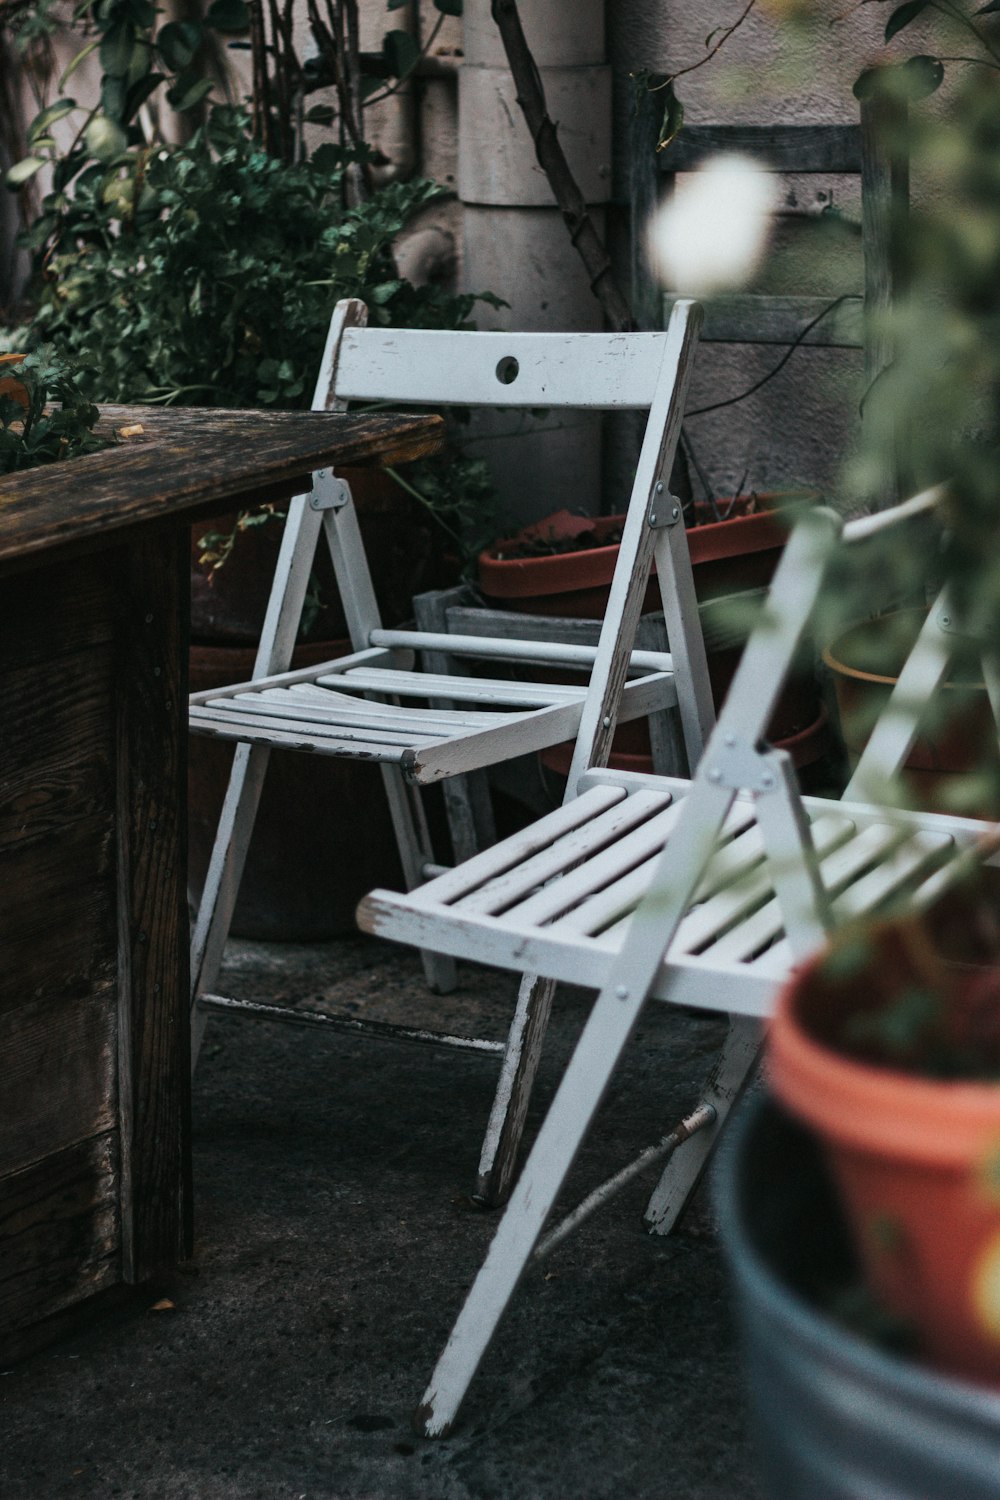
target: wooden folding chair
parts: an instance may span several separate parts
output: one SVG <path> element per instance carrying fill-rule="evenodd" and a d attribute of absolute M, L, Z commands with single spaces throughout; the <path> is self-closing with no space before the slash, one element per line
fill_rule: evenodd
<path fill-rule="evenodd" d="M 345 300 L 335 310 L 314 406 L 376 400 L 406 404 L 647 409 L 648 417 L 608 608 L 608 625 L 596 646 L 382 628 L 349 487 L 330 472 L 314 474 L 312 491 L 291 503 L 252 681 L 192 695 L 190 721 L 192 731 L 239 742 L 194 933 L 192 948 L 193 1043 L 196 1052 L 207 1009 L 255 1008 L 213 994 L 270 751 L 274 746 L 381 763 L 407 887 L 423 882 L 433 860 L 416 788 L 562 742 L 578 733 L 592 763 L 605 762 L 616 722 L 677 707 L 690 762 L 695 763 L 714 716 L 680 508 L 667 491 L 700 315 L 696 303 L 679 304 L 665 334 L 518 334 L 367 329 L 364 304 Z M 510 1177 L 545 1015 L 545 988 L 527 981 L 523 986 L 480 1169 L 480 1193 L 490 1201 L 502 1196 Z M 354 649 L 347 657 L 295 672 L 288 670 L 312 561 L 321 529 L 329 545 Z M 592 667 L 589 687 L 413 670 L 413 653 L 529 665 Z M 669 654 L 631 650 L 654 554 L 671 649 Z M 451 987 L 453 963 L 425 955 L 429 980 L 440 989 Z M 439 1037 L 483 1050 L 489 1043 Z"/>
<path fill-rule="evenodd" d="M 884 805 L 928 702 L 946 676 L 954 644 L 943 599 L 934 607 L 841 802 L 800 796 L 789 755 L 768 746 L 764 737 L 777 698 L 814 610 L 828 563 L 842 533 L 852 542 L 928 510 L 937 497 L 932 491 L 890 511 L 846 525 L 830 510 L 819 510 L 798 523 L 776 573 L 767 610 L 752 636 L 695 776 L 690 780 L 590 770 L 579 776 L 563 808 L 406 896 L 376 890 L 361 903 L 359 922 L 369 932 L 495 965 L 523 968 L 600 991 L 485 1260 L 430 1382 L 417 1418 L 426 1435 L 446 1434 L 521 1274 L 642 1168 L 667 1159 L 646 1213 L 651 1230 L 668 1233 L 695 1186 L 734 1102 L 747 1082 L 758 1050 L 758 1025 L 792 966 L 820 944 L 833 925 L 904 899 L 915 909 L 930 904 L 970 862 L 992 856 L 1000 841 L 991 824 Z M 668 1136 L 595 1192 L 543 1238 L 543 1227 L 641 1011 L 649 998 L 730 1013 L 728 1039 L 696 1107 Z M 996 713 L 1000 708 L 996 658 L 983 662 Z"/>

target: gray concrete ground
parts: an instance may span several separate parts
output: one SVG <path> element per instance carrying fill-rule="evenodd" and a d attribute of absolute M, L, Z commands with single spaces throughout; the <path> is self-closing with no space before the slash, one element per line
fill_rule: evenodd
<path fill-rule="evenodd" d="M 474 1386 L 454 1437 L 434 1444 L 413 1437 L 408 1419 L 492 1232 L 494 1218 L 471 1208 L 467 1198 L 495 1077 L 496 1059 L 389 1042 L 322 1036 L 292 1027 L 213 1018 L 194 1087 L 196 1252 L 187 1272 L 161 1291 L 173 1305 L 107 1320 L 0 1375 L 1 1500 L 126 1497 L 147 1500 L 532 1500 L 536 1497 L 647 1497 L 651 1500 L 753 1500 L 757 1497 L 728 1294 L 710 1211 L 702 1194 L 682 1230 L 665 1241 L 646 1236 L 639 1225 L 646 1184 L 636 1184 L 526 1280 Z M 314 947 L 233 943 L 221 989 L 226 993 L 464 1029 L 500 1039 L 514 992 L 513 978 L 464 968 L 458 994 L 436 1001 L 423 990 L 417 956 L 357 937 Z M 569 1204 L 685 1112 L 719 1038 L 719 1023 L 656 1011 L 645 1018 L 566 1191 Z M 545 1104 L 580 1024 L 588 996 L 568 991 L 559 1000 L 537 1094 Z"/>

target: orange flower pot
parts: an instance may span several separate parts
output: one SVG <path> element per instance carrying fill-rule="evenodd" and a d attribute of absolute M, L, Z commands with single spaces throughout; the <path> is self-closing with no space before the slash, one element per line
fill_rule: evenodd
<path fill-rule="evenodd" d="M 28 409 L 29 401 L 28 391 L 25 386 L 13 373 L 26 356 L 22 353 L 14 353 L 0 356 L 0 396 L 17 401 L 24 409 Z"/>
<path fill-rule="evenodd" d="M 853 1007 L 864 979 L 833 981 L 819 973 L 822 957 L 796 974 L 780 997 L 769 1033 L 768 1070 L 771 1087 L 780 1101 L 822 1138 L 871 1289 L 887 1308 L 915 1330 L 929 1361 L 949 1372 L 992 1385 L 1000 1385 L 1000 1084 L 934 1080 L 856 1061 L 817 1039 L 831 1015 Z"/>

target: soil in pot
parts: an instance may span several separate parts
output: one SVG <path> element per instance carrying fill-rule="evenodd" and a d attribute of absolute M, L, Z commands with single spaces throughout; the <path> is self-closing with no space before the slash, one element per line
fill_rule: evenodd
<path fill-rule="evenodd" d="M 778 1099 L 823 1139 L 871 1289 L 897 1318 L 916 1330 L 919 1347 L 936 1366 L 967 1378 L 1000 1386 L 1000 970 L 969 965 L 996 950 L 992 936 L 967 928 L 968 911 L 980 908 L 989 927 L 995 922 L 996 883 L 993 871 L 974 900 L 965 890 L 936 911 L 934 927 L 912 921 L 852 931 L 794 977 L 779 1000 L 769 1037 L 769 1077 Z M 956 947 L 968 961 L 959 965 L 945 961 Z"/>
<path fill-rule="evenodd" d="M 376 884 L 400 889 L 402 873 L 379 770 L 376 764 L 278 751 L 272 752 L 231 930 L 234 936 L 276 941 L 321 941 L 356 931 L 354 913 L 358 900 Z M 189 888 L 193 902 L 199 901 L 232 764 L 233 745 L 194 734 L 189 740 Z M 205 647 L 191 647 L 190 672 L 192 692 L 249 679 L 253 669 L 254 647 Z M 292 667 L 306 666 L 347 653 L 349 642 L 341 640 L 297 647 Z"/>
<path fill-rule="evenodd" d="M 949 810 L 949 794 L 958 778 L 985 769 L 992 773 L 993 786 L 1000 786 L 1000 758 L 995 725 L 983 682 L 950 682 L 941 695 L 944 710 L 938 721 L 922 733 L 907 756 L 901 778 L 907 790 L 907 805 L 934 810 Z M 823 660 L 833 676 L 841 732 L 851 759 L 855 763 L 863 750 L 871 729 L 897 681 L 898 674 L 926 618 L 926 610 L 897 611 L 850 627 L 823 652 Z M 991 818 L 1000 815 L 1000 793 L 984 791 L 973 815 Z"/>

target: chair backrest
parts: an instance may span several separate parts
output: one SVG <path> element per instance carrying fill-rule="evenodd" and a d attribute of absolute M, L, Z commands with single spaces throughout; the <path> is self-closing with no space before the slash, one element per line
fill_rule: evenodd
<path fill-rule="evenodd" d="M 649 411 L 570 780 L 571 784 L 587 765 L 605 764 L 613 735 L 616 707 L 654 555 L 678 691 L 680 712 L 690 763 L 694 765 L 714 716 L 681 510 L 667 490 L 700 320 L 700 308 L 690 300 L 677 303 L 666 332 L 631 334 L 520 334 L 368 328 L 365 304 L 350 298 L 338 304 L 332 319 L 314 405 L 341 408 L 351 401 L 387 401 L 401 404 L 524 407 L 550 406 Z M 370 629 L 370 617 L 355 624 L 347 613 L 356 647 Z M 348 566 L 340 570 L 356 575 L 363 559 L 353 545 Z"/>

